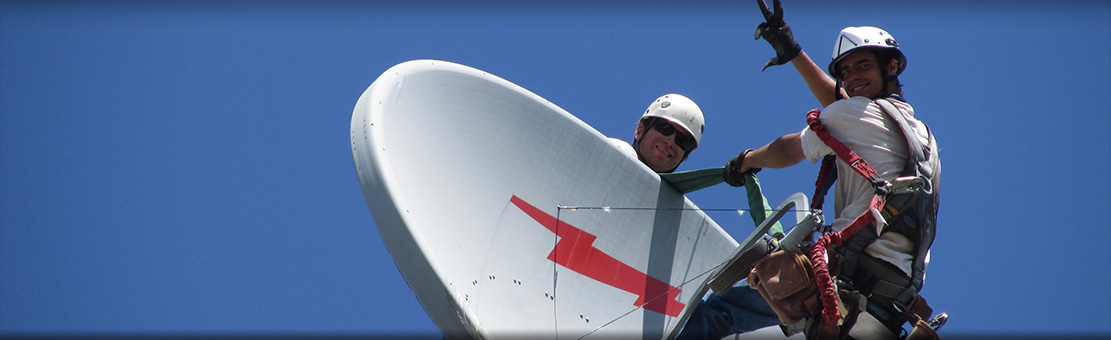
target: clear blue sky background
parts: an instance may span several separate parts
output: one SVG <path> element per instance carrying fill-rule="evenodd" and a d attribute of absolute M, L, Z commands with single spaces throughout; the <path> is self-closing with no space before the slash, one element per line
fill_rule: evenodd
<path fill-rule="evenodd" d="M 803 113 L 818 106 L 791 65 L 759 70 L 774 51 L 751 35 L 762 18 L 753 1 L 653 2 L 456 2 L 258 1 L 72 1 L 52 2 L 4 1 L 0 3 L 0 333 L 334 333 L 439 335 L 403 280 L 376 231 L 356 180 L 349 147 L 349 122 L 356 99 L 388 67 L 410 59 L 433 58 L 462 63 L 506 78 L 561 106 L 607 135 L 630 140 L 636 119 L 656 96 L 675 91 L 696 100 L 707 115 L 706 138 L 680 170 L 719 166 L 738 152 L 804 128 Z M 901 79 L 919 117 L 929 124 L 940 142 L 944 173 L 939 229 L 924 294 L 935 308 L 953 317 L 941 334 L 1058 333 L 1111 334 L 1111 175 L 1111 3 L 1102 1 L 857 2 L 787 1 L 786 16 L 803 48 L 824 66 L 838 31 L 847 25 L 883 26 L 901 42 L 910 64 Z M 761 179 L 773 205 L 795 192 L 811 193 L 817 166 L 805 162 L 791 169 L 762 171 Z M 703 208 L 746 207 L 742 191 L 720 185 L 689 196 Z M 753 229 L 748 219 L 729 214 L 714 218 L 738 239 Z"/>

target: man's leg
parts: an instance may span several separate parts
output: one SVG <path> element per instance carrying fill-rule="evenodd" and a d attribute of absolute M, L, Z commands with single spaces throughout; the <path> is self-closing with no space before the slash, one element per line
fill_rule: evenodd
<path fill-rule="evenodd" d="M 696 307 L 677 339 L 719 339 L 728 335 L 753 331 L 762 328 L 779 324 L 779 318 L 758 292 L 745 283 L 734 286 L 720 296 L 712 294 Z"/>

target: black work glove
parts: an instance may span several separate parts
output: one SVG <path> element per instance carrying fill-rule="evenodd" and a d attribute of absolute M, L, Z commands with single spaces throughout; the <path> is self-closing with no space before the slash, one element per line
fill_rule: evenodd
<path fill-rule="evenodd" d="M 766 21 L 757 26 L 754 39 L 759 39 L 762 37 L 771 44 L 777 54 L 776 58 L 769 59 L 765 64 L 762 70 L 774 65 L 781 65 L 787 63 L 800 54 L 802 50 L 800 46 L 794 38 L 789 26 L 783 19 L 783 12 L 780 0 L 773 0 L 773 4 L 775 12 L 770 12 L 764 0 L 757 0 Z"/>
<path fill-rule="evenodd" d="M 749 171 L 743 173 L 740 171 L 746 154 L 753 150 L 749 149 L 742 152 L 726 163 L 723 173 L 723 178 L 726 183 L 734 187 L 740 187 L 746 185 L 745 174 L 750 173 L 754 174 L 759 172 L 762 168 L 750 168 Z"/>

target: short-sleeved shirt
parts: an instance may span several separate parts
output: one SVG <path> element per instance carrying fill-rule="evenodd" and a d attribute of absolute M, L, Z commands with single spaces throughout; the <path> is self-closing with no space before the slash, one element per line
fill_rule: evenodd
<path fill-rule="evenodd" d="M 883 113 L 882 109 L 870 99 L 863 97 L 854 97 L 835 102 L 824 108 L 818 117 L 831 135 L 871 165 L 884 180 L 893 181 L 903 169 L 908 152 L 908 146 L 897 122 Z M 835 219 L 832 225 L 835 231 L 844 229 L 857 217 L 867 210 L 875 190 L 868 181 L 839 158 L 837 164 L 838 178 L 835 189 Z M 896 233 L 885 233 L 865 249 L 866 253 L 894 265 L 909 274 L 913 258 L 914 246 L 909 239 Z M 935 188 L 940 174 L 940 162 L 937 153 L 936 141 L 930 138 L 928 128 L 914 117 L 913 108 L 907 103 L 897 100 L 890 101 L 901 111 L 921 144 L 930 146 Z M 801 141 L 806 159 L 815 163 L 827 155 L 836 154 L 814 132 L 807 128 L 801 132 Z M 879 229 L 871 229 L 875 234 Z"/>

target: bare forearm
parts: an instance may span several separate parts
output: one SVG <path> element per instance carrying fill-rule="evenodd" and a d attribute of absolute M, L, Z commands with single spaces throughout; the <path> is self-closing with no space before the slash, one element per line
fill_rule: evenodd
<path fill-rule="evenodd" d="M 805 157 L 801 144 L 801 135 L 798 133 L 783 136 L 760 148 L 747 153 L 744 158 L 742 172 L 744 172 L 751 168 L 783 168 L 795 165 L 801 162 Z"/>
<path fill-rule="evenodd" d="M 837 100 L 836 93 L 840 90 L 836 88 L 835 80 L 825 73 L 824 69 L 815 64 L 804 51 L 790 61 L 806 82 L 812 93 L 823 107 L 827 106 Z"/>

